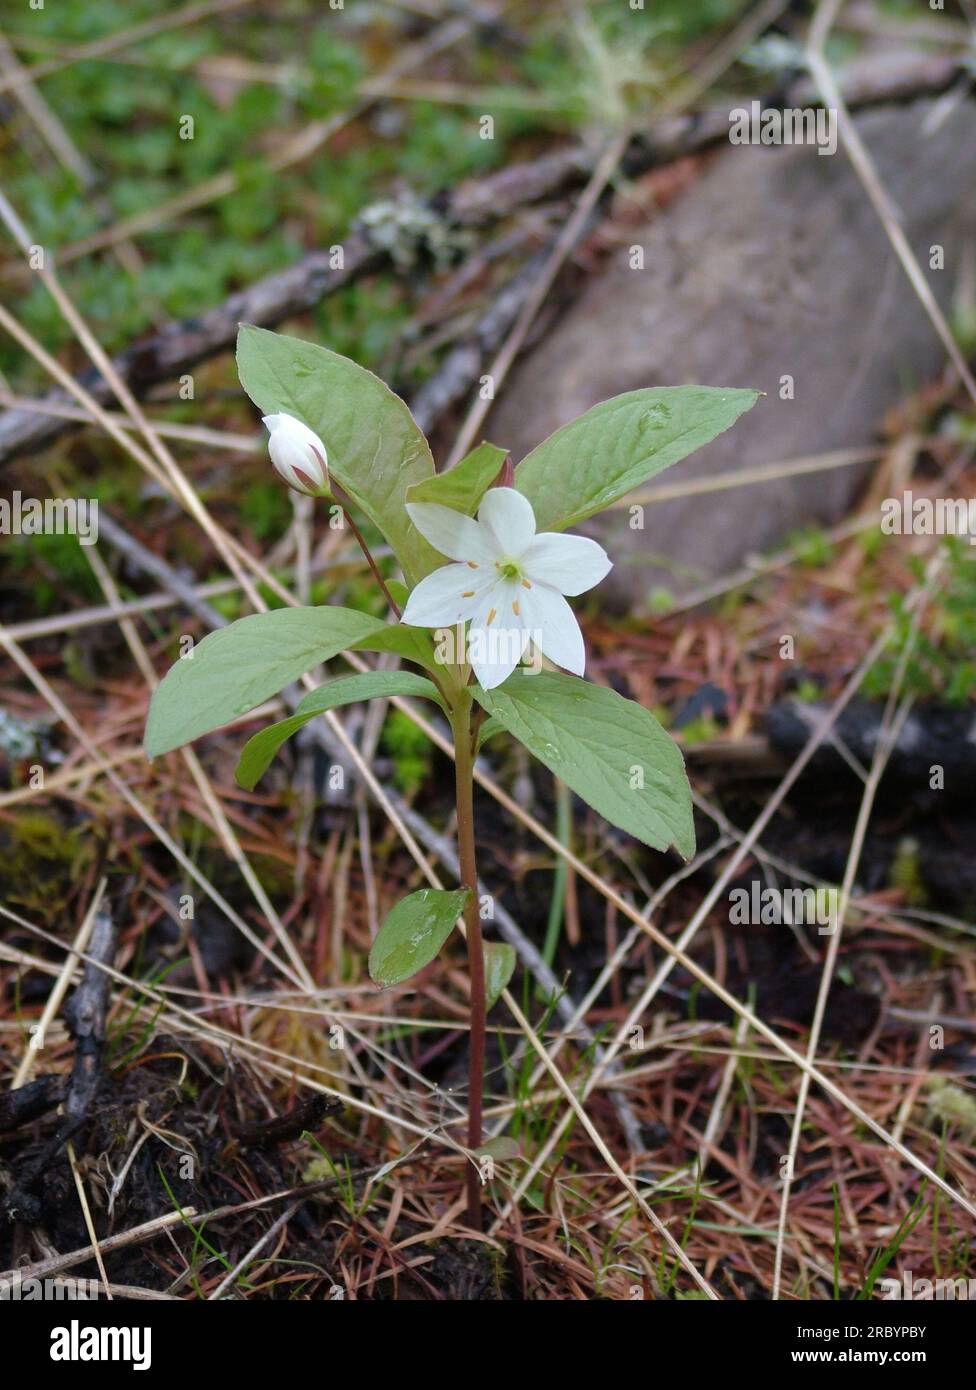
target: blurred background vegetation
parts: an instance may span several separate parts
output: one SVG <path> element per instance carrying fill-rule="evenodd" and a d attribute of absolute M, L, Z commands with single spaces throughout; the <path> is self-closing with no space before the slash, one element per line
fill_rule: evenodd
<path fill-rule="evenodd" d="M 36 241 L 57 254 L 116 220 L 147 214 L 187 189 L 231 170 L 238 190 L 137 236 L 143 271 L 126 275 L 112 258 L 94 254 L 61 266 L 67 288 L 106 348 L 117 349 L 162 320 L 193 315 L 222 301 L 231 291 L 294 262 L 305 249 L 335 243 L 361 211 L 399 185 L 422 198 L 460 180 L 615 118 L 620 95 L 635 110 L 682 73 L 685 45 L 739 14 L 738 0 L 658 0 L 635 13 L 621 0 L 585 6 L 573 22 L 561 4 L 510 5 L 500 26 L 444 52 L 435 100 L 422 99 L 425 82 L 404 80 L 402 99 L 388 100 L 348 125 L 307 161 L 277 173 L 268 163 L 288 131 L 353 110 L 365 82 L 397 58 L 405 44 L 429 28 L 404 5 L 349 0 L 340 12 L 313 0 L 288 0 L 272 7 L 246 5 L 152 37 L 110 55 L 73 63 L 44 77 L 44 95 L 96 176 L 92 188 L 52 159 L 23 121 L 0 126 L 5 188 Z M 329 299 L 318 328 L 333 348 L 389 373 L 411 317 L 399 277 L 380 274 Z M 61 0 L 37 12 L 25 9 L 4 31 L 24 63 L 41 63 L 145 21 L 160 21 L 160 6 L 152 0 Z M 20 305 L 24 324 L 52 349 L 67 345 L 71 334 L 43 286 L 35 284 Z M 0 343 L 0 368 L 24 386 L 46 384 L 7 340 Z M 494 139 L 481 139 L 478 116 L 486 109 L 495 117 Z M 179 119 L 193 116 L 193 139 L 180 139 Z"/>

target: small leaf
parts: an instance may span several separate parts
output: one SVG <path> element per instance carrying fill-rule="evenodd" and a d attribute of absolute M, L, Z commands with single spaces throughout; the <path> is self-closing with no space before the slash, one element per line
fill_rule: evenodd
<path fill-rule="evenodd" d="M 432 671 L 442 668 L 443 663 L 437 661 L 434 643 L 430 630 L 395 621 L 389 623 L 381 633 L 371 635 L 364 643 L 355 644 L 357 649 L 391 652 Z M 386 579 L 387 588 L 401 611 L 405 608 L 409 595 L 408 587 L 396 579 Z"/>
<path fill-rule="evenodd" d="M 521 1150 L 518 1141 L 508 1136 L 497 1136 L 488 1140 L 477 1149 L 473 1151 L 477 1157 L 488 1157 L 501 1162 L 512 1161 L 520 1156 Z"/>
<path fill-rule="evenodd" d="M 472 687 L 475 698 L 558 777 L 606 819 L 653 848 L 663 850 L 673 844 L 687 860 L 694 853 L 695 839 L 690 789 L 678 747 L 648 710 L 610 690 L 561 673 L 516 674 L 490 692 Z"/>
<path fill-rule="evenodd" d="M 435 670 L 439 667 L 430 630 L 397 622 L 389 622 L 378 626 L 363 639 L 350 645 L 350 649 L 393 653 L 417 664 L 428 670 Z"/>
<path fill-rule="evenodd" d="M 483 945 L 485 968 L 486 1012 L 492 1008 L 512 978 L 517 962 L 516 952 L 510 944 L 503 942 L 485 941 Z"/>
<path fill-rule="evenodd" d="M 370 976 L 380 986 L 386 988 L 410 978 L 435 958 L 451 933 L 469 895 L 470 889 L 446 891 L 427 888 L 411 894 L 399 902 L 387 916 L 373 943 L 368 962 Z"/>
<path fill-rule="evenodd" d="M 262 730 L 248 741 L 242 751 L 235 775 L 238 784 L 251 791 L 263 775 L 284 742 L 318 715 L 338 706 L 368 699 L 398 695 L 424 697 L 442 704 L 439 694 L 433 684 L 421 676 L 406 672 L 371 672 L 336 678 L 306 695 L 298 705 L 293 715 Z"/>
<path fill-rule="evenodd" d="M 145 737 L 146 754 L 151 758 L 191 741 L 250 711 L 323 661 L 385 629 L 388 625 L 373 617 L 337 605 L 278 609 L 245 617 L 205 637 L 189 654 L 174 664 L 155 691 L 150 706 Z"/>
<path fill-rule="evenodd" d="M 504 726 L 495 717 L 489 717 L 483 721 L 478 731 L 478 750 L 479 752 L 484 743 L 498 733 L 504 731 Z"/>
<path fill-rule="evenodd" d="M 320 436 L 327 448 L 329 473 L 383 533 L 412 584 L 440 563 L 439 557 L 413 525 L 404 507 L 405 488 L 435 474 L 428 442 L 406 406 L 379 378 L 349 359 L 315 344 L 248 325 L 240 326 L 237 354 L 239 376 L 245 391 L 264 414 L 284 412 L 293 415 Z"/>
<path fill-rule="evenodd" d="M 486 491 L 499 473 L 507 456 L 507 451 L 484 442 L 450 469 L 413 485 L 407 489 L 406 498 L 408 502 L 428 502 L 437 503 L 468 515 L 474 515 Z"/>
<path fill-rule="evenodd" d="M 597 405 L 551 435 L 521 461 L 515 471 L 515 485 L 532 503 L 539 531 L 561 531 L 593 515 L 728 429 L 759 398 L 757 391 L 684 386 L 638 390 L 619 395 Z"/>

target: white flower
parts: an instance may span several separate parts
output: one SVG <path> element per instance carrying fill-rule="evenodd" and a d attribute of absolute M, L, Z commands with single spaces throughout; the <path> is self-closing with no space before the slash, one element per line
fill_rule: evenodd
<path fill-rule="evenodd" d="M 585 664 L 585 651 L 579 624 L 563 596 L 580 594 L 602 580 L 613 565 L 600 545 L 584 537 L 553 533 L 538 534 L 530 501 L 512 487 L 495 487 L 486 492 L 476 519 L 435 503 L 407 503 L 407 511 L 418 530 L 442 554 L 457 562 L 436 570 L 423 579 L 411 593 L 401 620 L 410 625 L 438 628 L 468 621 L 468 659 L 482 688 L 491 689 L 501 684 L 517 666 L 530 640 L 555 664 L 582 676 Z"/>
<path fill-rule="evenodd" d="M 273 466 L 289 487 L 300 493 L 310 496 L 323 496 L 329 493 L 329 480 L 326 449 L 319 436 L 297 418 L 285 413 L 263 416 L 263 421 L 270 433 L 268 447 Z"/>

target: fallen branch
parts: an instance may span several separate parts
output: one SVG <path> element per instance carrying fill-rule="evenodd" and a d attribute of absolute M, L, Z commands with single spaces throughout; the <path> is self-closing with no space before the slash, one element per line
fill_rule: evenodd
<path fill-rule="evenodd" d="M 55 1134 L 39 1153 L 17 1176 L 15 1185 L 2 1204 L 2 1212 L 11 1220 L 37 1221 L 41 1204 L 34 1193 L 53 1160 L 84 1124 L 93 1106 L 101 1079 L 110 978 L 100 965 L 110 965 L 115 955 L 118 931 L 111 913 L 103 911 L 97 915 L 80 983 L 65 1010 L 76 1045 L 73 1067 L 67 1083 L 63 1118 Z"/>
<path fill-rule="evenodd" d="M 239 1126 L 233 1132 L 238 1142 L 246 1147 L 269 1148 L 297 1139 L 305 1132 L 318 1129 L 327 1114 L 342 1111 L 342 1102 L 333 1097 L 322 1094 L 314 1094 L 281 1114 Z"/>
<path fill-rule="evenodd" d="M 0 1094 L 0 1133 L 8 1132 L 34 1120 L 61 1103 L 64 1096 L 65 1078 L 59 1075 L 48 1075 L 27 1083 L 12 1091 Z"/>
<path fill-rule="evenodd" d="M 202 361 L 231 348 L 241 321 L 269 327 L 310 309 L 344 284 L 389 262 L 388 251 L 359 223 L 342 241 L 343 267 L 333 267 L 331 250 L 314 250 L 288 269 L 265 278 L 229 297 L 225 302 L 204 314 L 176 322 L 126 349 L 114 359 L 119 375 L 139 398 L 155 385 L 174 380 Z M 424 207 L 443 224 L 458 229 L 475 228 L 503 219 L 519 209 L 580 186 L 591 177 L 600 153 L 590 145 L 574 145 L 461 184 L 434 196 Z M 966 72 L 964 53 L 943 53 L 932 55 L 896 55 L 850 65 L 841 84 L 846 102 L 852 109 L 939 93 Z M 661 117 L 649 130 L 634 134 L 621 161 L 622 173 L 631 178 L 728 137 L 729 108 Z M 76 422 L 13 408 L 0 413 L 0 463 L 45 448 L 66 432 L 80 427 Z M 782 105 L 808 105 L 818 99 L 813 84 L 804 77 L 782 93 Z M 105 405 L 114 395 L 99 373 L 91 370 L 79 379 L 99 402 Z M 65 394 L 53 391 L 43 399 L 63 403 Z"/>
<path fill-rule="evenodd" d="M 532 256 L 495 294 L 483 314 L 464 338 L 451 347 L 437 371 L 424 383 L 410 402 L 412 413 L 422 431 L 429 434 L 450 408 L 467 395 L 481 373 L 482 364 L 488 356 L 496 351 L 515 323 L 542 270 L 549 252 L 544 250 Z"/>
<path fill-rule="evenodd" d="M 119 933 L 111 912 L 103 911 L 97 915 L 80 984 L 66 1008 L 70 1028 L 75 1040 L 75 1055 L 65 1103 L 65 1127 L 58 1137 L 62 1143 L 77 1131 L 85 1121 L 92 1107 L 102 1075 L 102 1065 L 105 1043 L 105 1029 L 110 980 L 99 964 L 111 964 L 115 956 Z"/>

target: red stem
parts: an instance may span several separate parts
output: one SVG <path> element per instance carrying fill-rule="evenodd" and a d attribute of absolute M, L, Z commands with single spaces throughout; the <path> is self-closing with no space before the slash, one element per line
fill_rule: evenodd
<path fill-rule="evenodd" d="M 346 507 L 340 503 L 345 518 L 366 559 L 375 578 L 397 618 L 401 618 L 401 610 L 393 598 L 360 530 Z"/>
<path fill-rule="evenodd" d="M 458 700 L 452 720 L 454 734 L 457 819 L 460 877 L 462 884 L 471 890 L 464 909 L 470 980 L 469 1107 L 467 1145 L 470 1150 L 476 1150 L 481 1146 L 486 1027 L 486 996 L 483 945 L 480 920 L 473 809 L 473 767 L 470 693 L 465 692 Z M 469 1226 L 478 1231 L 482 1230 L 481 1209 L 481 1177 L 477 1166 L 469 1162 L 467 1173 L 467 1218 Z"/>

